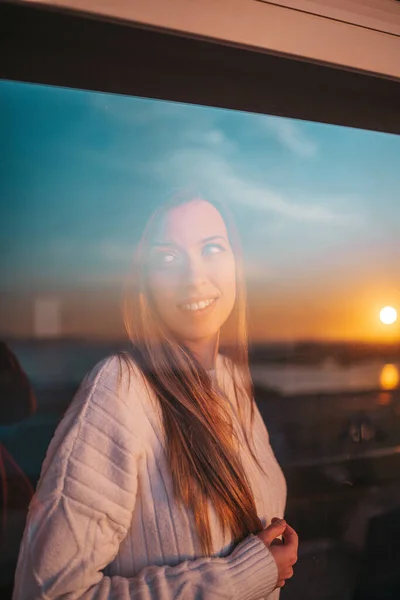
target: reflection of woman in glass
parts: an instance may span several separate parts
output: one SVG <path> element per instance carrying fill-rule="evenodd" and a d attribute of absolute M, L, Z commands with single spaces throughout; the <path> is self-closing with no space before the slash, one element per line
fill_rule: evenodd
<path fill-rule="evenodd" d="M 98 365 L 86 378 L 54 436 L 43 465 L 41 477 L 28 517 L 16 575 L 15 600 L 36 598 L 159 599 L 228 598 L 254 600 L 264 597 L 275 598 L 287 578 L 291 577 L 297 553 L 297 535 L 282 519 L 286 492 L 285 481 L 271 449 L 267 432 L 252 399 L 245 330 L 245 299 L 237 235 L 228 217 L 209 202 L 196 199 L 170 203 L 155 212 L 145 229 L 136 254 L 135 291 L 127 311 L 129 335 L 133 343 L 131 355 L 110 358 Z M 225 357 L 218 353 L 221 328 L 230 341 Z"/>

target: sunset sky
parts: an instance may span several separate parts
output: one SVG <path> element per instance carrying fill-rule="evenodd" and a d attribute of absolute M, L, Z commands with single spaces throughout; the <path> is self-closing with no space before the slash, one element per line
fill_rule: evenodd
<path fill-rule="evenodd" d="M 150 207 L 170 196 L 176 188 L 191 186 L 204 196 L 227 201 L 235 213 L 243 239 L 250 300 L 250 333 L 255 340 L 335 339 L 389 339 L 400 336 L 400 325 L 386 326 L 379 323 L 379 309 L 388 304 L 400 309 L 400 136 L 211 108 L 1 81 L 0 86 L 0 136 L 3 142 L 0 157 L 0 238 L 1 262 L 0 335 L 53 335 L 114 336 L 120 333 L 119 305 L 122 285 L 129 272 L 134 240 Z"/>

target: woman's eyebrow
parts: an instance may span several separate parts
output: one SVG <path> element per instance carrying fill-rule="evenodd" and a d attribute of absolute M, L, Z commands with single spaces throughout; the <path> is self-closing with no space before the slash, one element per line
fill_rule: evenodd
<path fill-rule="evenodd" d="M 167 241 L 156 241 L 151 244 L 152 249 L 153 248 L 178 248 L 178 245 L 176 243 Z M 218 235 L 214 235 L 203 239 L 198 242 L 199 245 L 205 244 L 214 241 L 218 240 L 222 240 L 226 242 L 227 240 L 224 236 Z"/>
<path fill-rule="evenodd" d="M 208 243 L 212 241 L 219 240 L 227 241 L 225 237 L 220 235 L 213 235 L 215 236 L 211 236 L 204 239 L 200 242 L 201 244 Z"/>
<path fill-rule="evenodd" d="M 169 248 L 173 248 L 178 247 L 173 242 L 161 241 L 159 242 L 155 242 L 151 244 L 151 247 L 156 248 L 163 248 L 167 247 Z"/>

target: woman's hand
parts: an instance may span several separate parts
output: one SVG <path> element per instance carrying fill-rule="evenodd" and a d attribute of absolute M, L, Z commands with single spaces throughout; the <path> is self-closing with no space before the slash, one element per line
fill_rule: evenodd
<path fill-rule="evenodd" d="M 283 519 L 273 518 L 270 525 L 257 535 L 269 549 L 273 556 L 278 568 L 278 578 L 277 587 L 284 587 L 285 581 L 293 576 L 293 565 L 297 562 L 298 540 L 298 536 L 294 529 L 287 524 Z M 278 539 L 281 534 L 283 539 Z"/>

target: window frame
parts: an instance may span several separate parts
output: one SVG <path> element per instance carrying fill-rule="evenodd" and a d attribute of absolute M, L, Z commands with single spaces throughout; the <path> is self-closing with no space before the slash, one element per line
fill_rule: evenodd
<path fill-rule="evenodd" d="M 91 15 L 51 7 L 4 2 L 0 7 L 0 78 L 10 80 L 152 98 L 268 114 L 392 133 L 400 134 L 400 81 L 329 65 L 322 65 L 292 57 L 274 55 L 260 50 L 239 47 L 215 41 L 206 40 L 123 22 L 113 21 Z"/>

